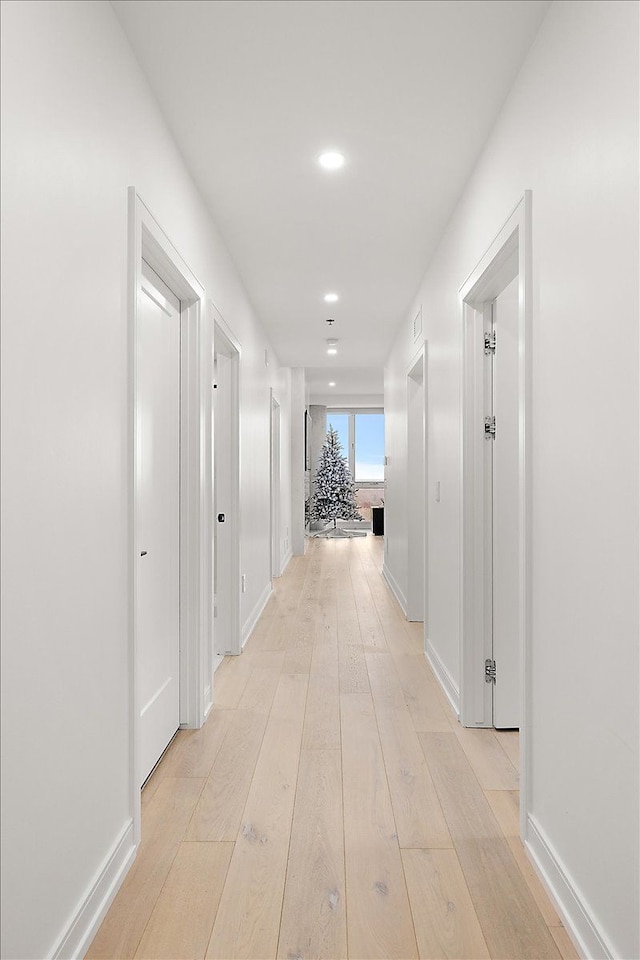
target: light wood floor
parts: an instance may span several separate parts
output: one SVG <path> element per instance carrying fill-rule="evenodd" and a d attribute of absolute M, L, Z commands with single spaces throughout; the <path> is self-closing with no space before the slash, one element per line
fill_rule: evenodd
<path fill-rule="evenodd" d="M 202 731 L 180 731 L 143 792 L 143 839 L 136 861 L 89 950 L 88 958 L 195 960 L 199 958 L 370 960 L 377 958 L 507 958 L 575 958 L 577 954 L 527 860 L 518 837 L 517 733 L 461 729 L 422 653 L 422 624 L 407 624 L 380 575 L 383 541 L 370 536 L 348 540 L 311 540 L 305 557 L 292 560 L 240 658 L 227 658 L 215 675 L 216 705 Z"/>

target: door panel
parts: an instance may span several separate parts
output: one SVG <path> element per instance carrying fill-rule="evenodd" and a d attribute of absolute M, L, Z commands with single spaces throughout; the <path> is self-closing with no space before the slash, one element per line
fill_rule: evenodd
<path fill-rule="evenodd" d="M 407 499 L 411 520 L 408 538 L 407 620 L 417 622 L 423 621 L 425 616 L 425 510 L 426 503 L 424 467 L 425 434 L 424 397 L 425 392 L 424 371 L 424 357 L 422 356 L 407 376 L 407 447 L 408 451 L 407 492 Z"/>
<path fill-rule="evenodd" d="M 214 367 L 216 388 L 214 394 L 214 653 L 221 656 L 231 652 L 231 609 L 233 580 L 231 568 L 232 546 L 231 540 L 233 527 L 231 522 L 232 500 L 231 403 L 231 358 L 219 349 L 214 356 Z"/>
<path fill-rule="evenodd" d="M 280 419 L 280 406 L 272 396 L 271 403 L 270 467 L 271 493 L 271 520 L 270 524 L 271 530 L 271 579 L 281 576 L 281 561 L 280 538 L 281 534 L 280 517 Z"/>
<path fill-rule="evenodd" d="M 139 290 L 136 338 L 136 379 L 137 459 L 136 497 L 138 554 L 137 558 L 136 623 L 138 701 L 140 708 L 140 784 L 145 780 L 179 726 L 179 597 L 180 421 L 180 302 L 147 264 L 143 263 L 143 279 Z"/>
<path fill-rule="evenodd" d="M 496 664 L 497 677 L 494 692 L 493 714 L 495 727 L 515 728 L 520 726 L 521 672 L 518 632 L 518 600 L 519 594 L 518 571 L 518 469 L 518 280 L 517 276 L 497 298 L 494 304 L 493 320 L 496 337 L 496 350 L 493 362 L 493 408 L 496 419 L 496 436 L 492 444 L 493 450 L 493 658 Z"/>

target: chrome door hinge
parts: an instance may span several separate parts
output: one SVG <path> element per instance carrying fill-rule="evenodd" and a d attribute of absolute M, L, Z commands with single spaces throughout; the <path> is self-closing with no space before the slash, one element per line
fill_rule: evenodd
<path fill-rule="evenodd" d="M 496 433 L 496 421 L 495 416 L 486 416 L 484 422 L 484 431 L 485 439 L 495 439 Z"/>
<path fill-rule="evenodd" d="M 485 355 L 491 355 L 495 354 L 496 350 L 496 333 L 494 332 L 490 333 L 486 332 L 484 334 L 484 351 Z"/>
<path fill-rule="evenodd" d="M 495 660 L 489 659 L 485 659 L 485 683 L 496 683 L 496 665 Z"/>

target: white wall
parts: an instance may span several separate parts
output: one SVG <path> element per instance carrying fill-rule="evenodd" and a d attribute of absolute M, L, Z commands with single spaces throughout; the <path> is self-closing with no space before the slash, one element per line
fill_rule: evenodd
<path fill-rule="evenodd" d="M 49 957 L 131 815 L 129 772 L 129 678 L 127 621 L 127 186 L 134 185 L 242 344 L 241 400 L 242 466 L 242 561 L 247 580 L 242 619 L 248 616 L 269 584 L 269 387 L 277 387 L 285 416 L 289 417 L 288 379 L 273 357 L 268 369 L 263 361 L 267 343 L 229 257 L 187 173 L 109 4 L 92 0 L 6 2 L 2 11 L 3 284 L 2 455 L 3 597 L 2 956 L 16 959 Z M 288 458 L 284 458 L 283 522 L 290 524 Z"/>
<path fill-rule="evenodd" d="M 638 4 L 634 2 L 576 2 L 554 2 L 398 335 L 386 368 L 385 401 L 387 416 L 387 569 L 401 590 L 406 590 L 407 518 L 404 377 L 412 353 L 411 320 L 421 303 L 429 357 L 429 638 L 453 678 L 459 680 L 460 486 L 460 314 L 457 292 L 527 188 L 533 190 L 533 590 L 531 777 L 530 814 L 595 926 L 589 948 L 616 957 L 638 957 L 638 559 Z M 434 481 L 441 480 L 441 503 L 435 503 Z"/>

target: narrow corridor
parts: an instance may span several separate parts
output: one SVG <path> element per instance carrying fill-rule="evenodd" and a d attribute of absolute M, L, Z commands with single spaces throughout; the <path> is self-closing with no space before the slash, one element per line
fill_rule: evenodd
<path fill-rule="evenodd" d="M 381 576 L 382 540 L 370 536 L 348 540 L 311 540 L 305 557 L 293 558 L 240 658 L 227 658 L 215 675 L 216 705 L 202 731 L 179 731 L 143 792 L 143 839 L 136 861 L 89 950 L 88 958 L 223 958 L 312 958 L 372 960 L 376 958 L 531 958 L 573 958 L 577 956 L 562 925 L 527 860 L 518 837 L 517 733 L 461 729 L 423 655 L 422 624 L 407 623 Z"/>

